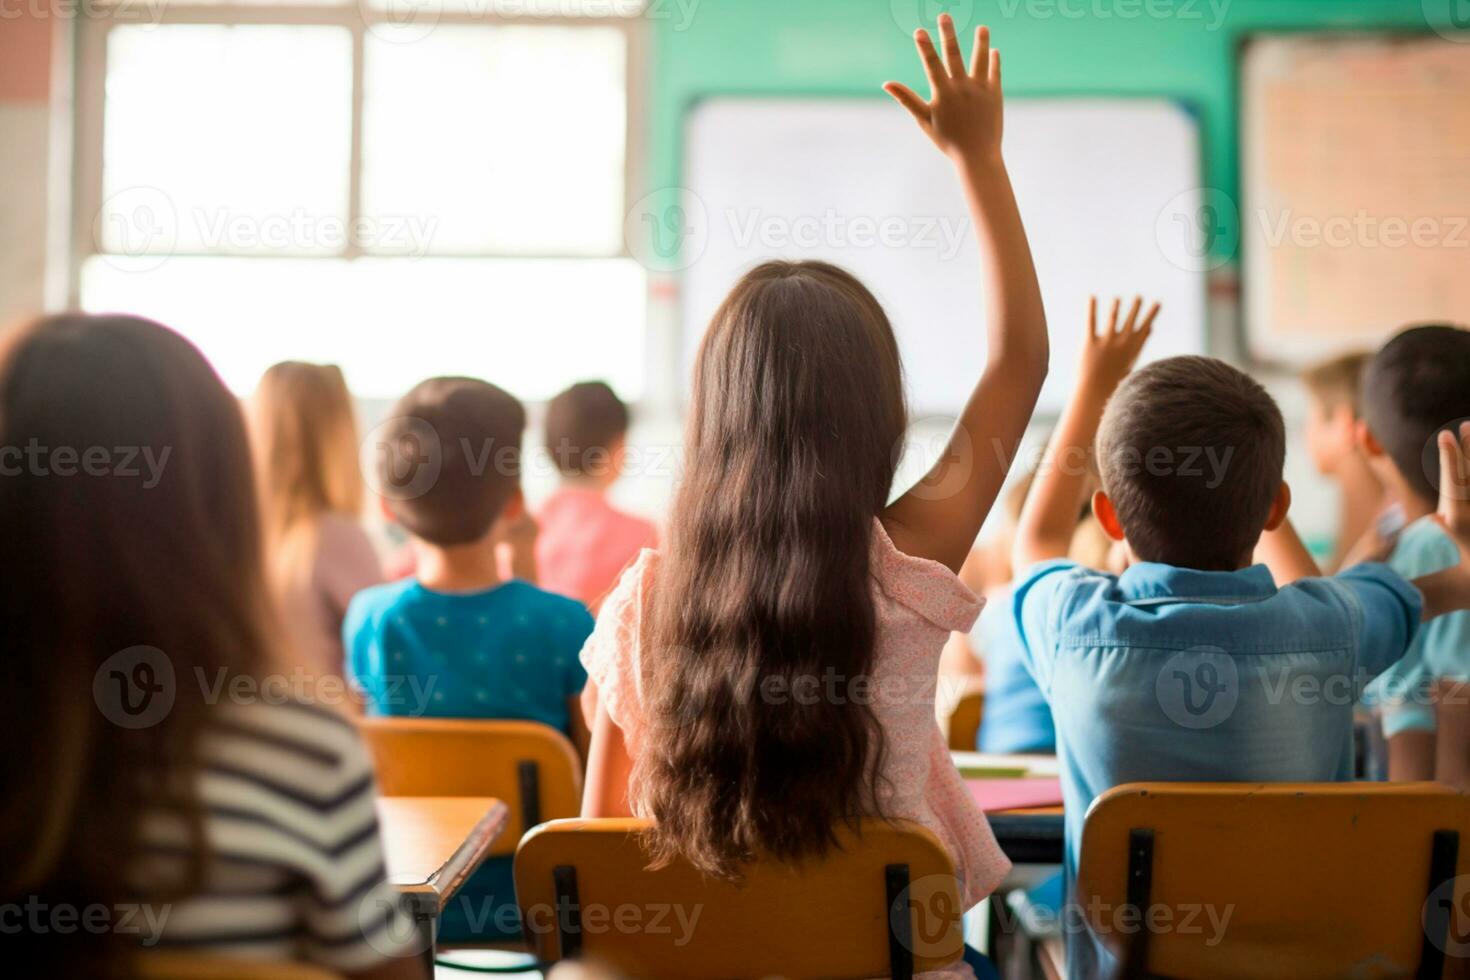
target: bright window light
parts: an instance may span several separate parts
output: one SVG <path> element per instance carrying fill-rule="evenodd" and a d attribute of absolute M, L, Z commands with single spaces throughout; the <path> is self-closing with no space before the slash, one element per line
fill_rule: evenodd
<path fill-rule="evenodd" d="M 488 4 L 469 11 L 486 15 L 409 35 L 387 22 L 365 23 L 354 0 L 352 18 L 323 15 L 328 24 L 251 23 L 108 25 L 106 77 L 91 90 L 101 101 L 102 124 L 101 201 L 78 281 L 83 309 L 147 315 L 177 330 L 199 346 L 234 392 L 249 393 L 267 366 L 287 358 L 339 364 L 363 399 L 394 399 L 423 378 L 453 373 L 483 377 L 530 401 L 544 400 L 574 381 L 603 377 L 630 401 L 645 394 L 647 273 L 626 255 L 622 234 L 626 180 L 627 33 L 608 19 L 636 14 L 639 4 L 526 0 L 510 15 L 561 17 L 559 21 L 506 23 Z M 361 119 L 359 152 L 353 153 L 353 116 Z M 255 11 L 271 4 L 226 0 Z"/>
<path fill-rule="evenodd" d="M 103 206 L 96 231 L 100 250 L 120 253 L 335 254 L 332 229 L 346 229 L 350 164 L 352 38 L 344 28 L 311 26 L 191 25 L 119 26 L 109 33 L 104 125 Z"/>
<path fill-rule="evenodd" d="M 283 359 L 339 363 L 358 397 L 393 400 L 422 379 L 439 375 L 471 375 L 499 384 L 525 400 L 545 400 L 576 379 L 605 378 L 628 400 L 644 393 L 645 271 L 632 260 L 382 259 L 345 260 L 175 257 L 160 264 L 154 257 L 92 256 L 83 268 L 83 308 L 95 312 L 124 311 L 149 316 L 175 329 L 197 344 L 235 392 L 248 393 L 268 366 Z"/>
<path fill-rule="evenodd" d="M 387 221 L 406 215 L 420 215 L 432 222 L 431 252 L 615 255 L 622 247 L 626 117 L 625 36 L 616 28 L 440 26 L 426 36 L 406 32 L 400 44 L 392 30 L 377 27 L 366 37 L 362 208 L 366 218 Z"/>

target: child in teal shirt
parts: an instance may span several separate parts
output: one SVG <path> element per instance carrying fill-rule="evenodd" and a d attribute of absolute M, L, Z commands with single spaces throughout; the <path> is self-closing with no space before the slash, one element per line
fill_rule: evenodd
<path fill-rule="evenodd" d="M 1401 331 L 1371 357 L 1363 374 L 1358 442 L 1372 469 L 1410 523 L 1398 538 L 1388 562 L 1404 576 L 1426 575 L 1457 564 L 1460 557 L 1455 543 L 1431 517 L 1439 491 L 1433 453 L 1436 433 L 1470 417 L 1470 331 L 1445 325 L 1423 325 Z M 1380 716 L 1388 748 L 1391 780 L 1437 780 L 1470 791 L 1470 698 L 1464 685 L 1470 678 L 1470 613 L 1458 612 L 1427 622 L 1405 655 L 1368 692 Z"/>
<path fill-rule="evenodd" d="M 503 579 L 497 552 L 506 543 L 523 563 L 535 536 L 520 489 L 520 450 L 525 418 L 520 402 L 493 385 L 467 378 L 438 378 L 421 383 L 406 395 L 377 430 L 377 489 L 392 517 L 410 536 L 418 563 L 414 578 L 366 589 L 351 601 L 342 627 L 349 674 L 371 715 L 506 719 L 540 722 L 566 733 L 585 757 L 587 733 L 579 702 L 587 676 L 577 656 L 594 623 L 581 603 L 543 591 L 521 578 Z M 442 913 L 438 934 L 447 940 L 515 938 L 519 935 L 509 857 L 485 863 Z"/>

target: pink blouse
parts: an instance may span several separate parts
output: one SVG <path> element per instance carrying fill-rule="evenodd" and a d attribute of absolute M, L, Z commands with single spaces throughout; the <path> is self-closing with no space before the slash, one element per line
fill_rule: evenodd
<path fill-rule="evenodd" d="M 539 585 L 544 589 L 577 599 L 597 613 L 602 598 L 619 581 L 619 576 L 638 556 L 643 548 L 655 546 L 656 530 L 651 523 L 615 509 L 602 491 L 579 487 L 561 487 L 547 499 L 537 517 L 540 527 L 536 545 Z"/>
<path fill-rule="evenodd" d="M 875 714 L 885 733 L 884 784 L 888 789 L 879 806 L 885 815 L 917 821 L 935 833 L 956 861 L 964 907 L 970 908 L 997 888 L 1011 866 L 996 842 L 987 821 L 954 766 L 934 714 L 938 661 L 950 631 L 968 632 L 978 616 L 982 603 L 945 565 L 900 553 L 876 519 L 870 550 L 877 629 L 875 667 L 869 688 Z M 645 548 L 606 599 L 595 630 L 580 655 L 611 720 L 621 729 L 630 756 L 636 757 L 645 726 L 642 626 L 655 579 L 659 554 Z"/>

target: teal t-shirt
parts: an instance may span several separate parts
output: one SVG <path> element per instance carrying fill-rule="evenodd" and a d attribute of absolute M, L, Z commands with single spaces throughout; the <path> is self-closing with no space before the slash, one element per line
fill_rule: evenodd
<path fill-rule="evenodd" d="M 566 733 L 569 729 L 568 703 L 586 685 L 587 675 L 577 656 L 595 622 L 583 604 L 516 579 L 474 594 L 433 592 L 411 578 L 366 589 L 352 599 L 344 619 L 343 638 L 350 680 L 366 695 L 369 715 L 504 719 L 541 722 Z"/>
<path fill-rule="evenodd" d="M 1365 694 L 1365 700 L 1374 705 L 1381 714 L 1385 736 L 1390 737 L 1410 730 L 1433 731 L 1436 727 L 1433 706 L 1433 682 L 1439 679 L 1470 680 L 1470 611 L 1443 614 L 1423 625 L 1401 660 L 1378 678 Z M 1460 559 L 1458 548 L 1430 517 L 1423 517 L 1404 528 L 1387 563 L 1407 580 L 1423 576 L 1454 566 Z"/>

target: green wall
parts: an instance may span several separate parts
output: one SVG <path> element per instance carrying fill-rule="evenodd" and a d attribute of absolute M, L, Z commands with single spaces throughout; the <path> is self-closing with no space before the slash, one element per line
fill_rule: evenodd
<path fill-rule="evenodd" d="M 880 83 L 891 78 L 919 87 L 923 80 L 910 37 L 920 9 L 951 10 L 959 23 L 988 23 L 1003 58 L 1007 95 L 1164 95 L 1181 99 L 1199 111 L 1204 142 L 1205 184 L 1237 196 L 1236 55 L 1241 41 L 1254 32 L 1311 29 L 1430 31 L 1429 20 L 1445 25 L 1452 0 L 983 0 L 937 3 L 932 0 L 649 0 L 651 45 L 648 186 L 655 189 L 680 183 L 684 115 L 699 98 L 723 94 L 880 95 Z"/>

